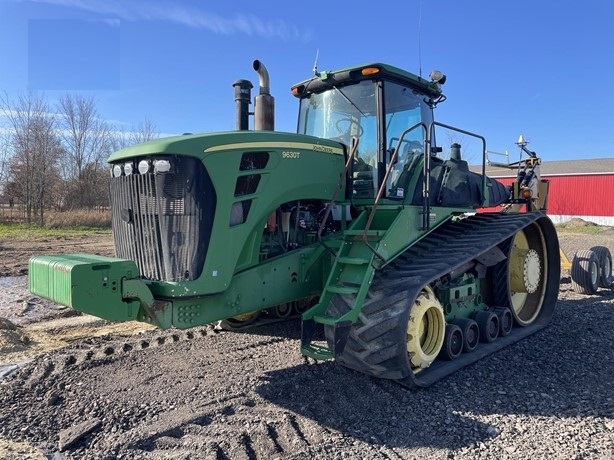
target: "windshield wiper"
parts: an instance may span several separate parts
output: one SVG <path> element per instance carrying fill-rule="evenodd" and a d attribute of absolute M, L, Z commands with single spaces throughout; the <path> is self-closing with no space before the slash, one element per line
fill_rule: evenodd
<path fill-rule="evenodd" d="M 343 92 L 338 88 L 336 86 L 332 85 L 333 89 L 334 89 L 340 93 L 352 106 L 358 110 L 363 117 L 366 117 L 365 113 L 363 113 L 357 105 Z"/>

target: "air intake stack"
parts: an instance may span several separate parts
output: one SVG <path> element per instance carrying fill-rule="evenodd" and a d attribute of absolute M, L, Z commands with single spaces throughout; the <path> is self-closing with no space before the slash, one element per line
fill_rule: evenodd
<path fill-rule="evenodd" d="M 235 89 L 236 115 L 236 130 L 249 130 L 249 106 L 251 103 L 251 90 L 253 87 L 252 83 L 247 80 L 241 79 L 234 82 L 233 85 Z"/>

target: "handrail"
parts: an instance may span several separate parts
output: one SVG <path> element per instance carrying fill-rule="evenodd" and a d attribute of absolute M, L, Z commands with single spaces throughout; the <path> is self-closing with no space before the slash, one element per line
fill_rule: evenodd
<path fill-rule="evenodd" d="M 354 136 L 351 139 L 350 151 L 343 171 L 338 182 L 332 197 L 328 204 L 317 234 L 317 239 L 318 243 L 324 246 L 335 258 L 337 254 L 322 240 L 322 233 L 333 207 L 338 194 L 342 187 L 343 180 L 347 180 L 347 173 L 351 166 L 357 150 L 359 142 L 358 137 Z"/>
<path fill-rule="evenodd" d="M 374 201 L 373 206 L 366 223 L 363 235 L 363 242 L 371 251 L 375 256 L 383 262 L 387 261 L 368 241 L 368 231 L 371 225 L 376 211 L 385 189 L 387 180 L 398 157 L 402 142 L 406 134 L 407 134 L 421 125 L 424 129 L 426 135 L 428 132 L 428 128 L 423 122 L 419 122 L 401 133 L 395 149 L 386 170 L 385 174 Z M 426 143 L 427 139 L 425 138 L 424 142 Z"/>
<path fill-rule="evenodd" d="M 404 138 L 408 133 L 421 126 L 424 132 L 423 193 L 423 230 L 429 229 L 430 223 L 430 161 L 432 150 L 432 142 L 434 138 L 434 128 L 437 126 L 471 136 L 481 140 L 483 148 L 482 153 L 482 173 L 481 204 L 484 205 L 486 201 L 486 158 L 487 154 L 485 138 L 475 133 L 434 121 L 428 126 L 422 122 L 415 124 L 401 133 L 377 193 L 363 232 L 362 240 L 366 247 L 382 262 L 387 261 L 369 242 L 369 231 L 379 204 L 383 196 L 388 179 L 396 161 Z M 321 234 L 335 201 L 338 192 L 356 153 L 358 142 L 357 138 L 353 136 L 350 153 L 344 170 L 331 201 L 328 206 L 323 220 L 318 231 L 318 240 L 333 254 L 333 250 L 321 242 Z"/>
<path fill-rule="evenodd" d="M 481 205 L 484 205 L 486 200 L 486 160 L 487 156 L 486 141 L 484 137 L 469 131 L 467 131 L 448 125 L 438 122 L 434 121 L 431 123 L 429 135 L 433 131 L 435 125 L 454 131 L 474 137 L 480 139 L 482 142 L 483 147 L 482 154 L 482 197 L 481 195 L 482 200 Z M 432 136 L 429 137 L 432 139 Z"/>
<path fill-rule="evenodd" d="M 429 229 L 430 225 L 430 172 L 431 144 L 434 137 L 434 127 L 437 126 L 471 136 L 480 139 L 483 145 L 482 156 L 482 175 L 481 198 L 482 207 L 486 201 L 486 189 L 487 185 L 486 170 L 486 160 L 487 156 L 486 141 L 484 137 L 477 134 L 435 121 L 432 121 L 429 127 L 427 138 L 427 149 L 425 149 L 423 196 L 423 230 Z"/>

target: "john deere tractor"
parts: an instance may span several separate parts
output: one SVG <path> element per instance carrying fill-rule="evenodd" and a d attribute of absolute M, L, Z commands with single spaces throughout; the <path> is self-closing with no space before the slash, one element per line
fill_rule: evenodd
<path fill-rule="evenodd" d="M 536 156 L 528 154 L 515 185 L 507 187 L 481 173 L 471 172 L 457 142 L 443 149 L 436 134 L 450 132 L 479 144 L 484 166 L 487 143 L 482 136 L 434 121 L 434 108 L 445 99 L 441 89 L 446 76 L 434 71 L 428 80 L 389 65 L 377 63 L 320 73 L 290 88 L 299 103 L 297 133 L 274 132 L 273 105 L 267 69 L 258 61 L 253 62 L 261 90 L 255 98 L 254 131 L 249 129 L 252 84 L 246 80 L 236 81 L 237 131 L 169 137 L 120 150 L 109 157 L 113 233 L 117 259 L 84 254 L 36 256 L 29 261 L 29 287 L 33 293 L 111 321 L 139 320 L 165 328 L 187 328 L 214 323 L 234 330 L 252 323 L 302 315 L 301 350 L 304 356 L 318 360 L 334 359 L 341 365 L 412 388 L 427 386 L 455 371 L 548 325 L 556 303 L 560 274 L 559 247 L 556 232 L 545 212 L 548 183 L 539 179 Z M 502 212 L 480 212 L 501 205 Z"/>

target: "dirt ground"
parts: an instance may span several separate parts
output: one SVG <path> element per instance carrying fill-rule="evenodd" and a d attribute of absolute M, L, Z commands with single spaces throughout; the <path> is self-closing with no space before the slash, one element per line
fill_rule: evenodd
<path fill-rule="evenodd" d="M 27 260 L 32 255 L 82 252 L 113 256 L 111 234 L 34 241 L 0 240 L 0 459 L 19 459 L 210 458 L 214 459 L 403 458 L 614 458 L 614 392 L 611 332 L 614 327 L 614 292 L 601 289 L 596 296 L 581 296 L 571 291 L 568 273 L 563 272 L 559 303 L 552 326 L 521 343 L 509 347 L 417 394 L 403 390 L 393 383 L 363 376 L 332 363 L 308 364 L 299 352 L 300 321 L 293 321 L 261 327 L 242 333 L 217 332 L 210 325 L 185 331 L 160 331 L 138 322 L 111 324 L 30 295 L 26 287 Z M 599 235 L 560 233 L 561 247 L 568 256 L 594 245 L 606 245 L 614 252 L 614 228 Z"/>
<path fill-rule="evenodd" d="M 76 235 L 57 237 L 49 237 L 36 240 L 25 238 L 0 239 L 0 288 L 4 292 L 0 297 L 0 366 L 30 359 L 46 351 L 63 347 L 70 343 L 84 338 L 114 333 L 135 333 L 151 329 L 147 324 L 133 322 L 113 324 L 88 315 L 82 315 L 68 308 L 29 294 L 24 288 L 29 258 L 36 255 L 74 253 L 85 253 L 109 256 L 115 256 L 111 232 L 105 234 Z"/>
<path fill-rule="evenodd" d="M 47 237 L 36 240 L 28 238 L 0 238 L 0 277 L 25 275 L 27 271 L 27 263 L 30 257 L 37 255 L 48 254 L 85 253 L 109 256 L 114 256 L 114 250 L 111 232 L 105 233 L 74 236 Z"/>

